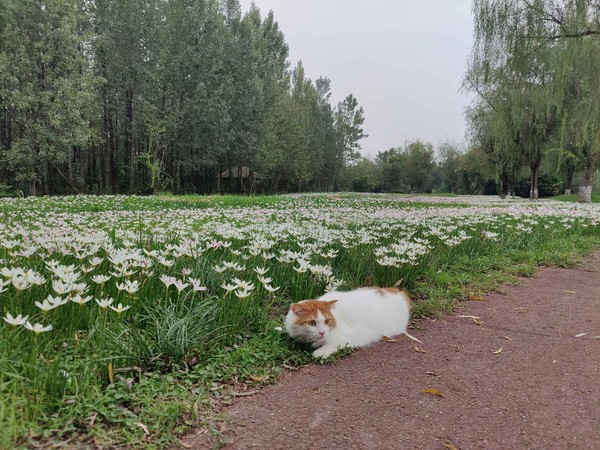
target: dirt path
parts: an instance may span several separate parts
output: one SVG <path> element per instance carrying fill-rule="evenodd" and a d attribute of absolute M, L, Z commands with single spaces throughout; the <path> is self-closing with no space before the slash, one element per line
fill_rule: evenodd
<path fill-rule="evenodd" d="M 420 321 L 411 333 L 423 343 L 419 344 L 403 337 L 396 343 L 383 342 L 369 349 L 364 349 L 332 366 L 311 366 L 283 376 L 281 382 L 254 396 L 241 399 L 226 411 L 234 430 L 225 437 L 230 449 L 472 449 L 476 448 L 495 449 L 596 449 L 600 448 L 600 251 L 586 263 L 575 270 L 545 269 L 519 287 L 507 287 L 504 295 L 494 294 L 485 297 L 490 301 L 470 301 L 453 314 L 437 321 Z M 210 448 L 205 435 L 190 435 L 182 440 L 197 448 Z M 421 391 L 428 388 L 440 390 L 444 397 Z"/>

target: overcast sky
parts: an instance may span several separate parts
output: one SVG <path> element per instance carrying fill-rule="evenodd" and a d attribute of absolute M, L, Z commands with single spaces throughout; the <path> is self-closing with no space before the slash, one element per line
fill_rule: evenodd
<path fill-rule="evenodd" d="M 289 46 L 291 67 L 302 60 L 307 76 L 314 81 L 320 76 L 326 76 L 332 80 L 332 103 L 336 103 L 352 92 L 365 111 L 364 131 L 370 135 L 361 142 L 363 154 L 374 156 L 377 152 L 401 145 L 406 141 L 419 138 L 436 145 L 445 140 L 465 141 L 464 107 L 468 104 L 468 97 L 459 91 L 472 41 L 471 0 L 253 0 L 264 16 L 272 9 Z M 252 0 L 241 0 L 243 13 L 249 9 Z"/>

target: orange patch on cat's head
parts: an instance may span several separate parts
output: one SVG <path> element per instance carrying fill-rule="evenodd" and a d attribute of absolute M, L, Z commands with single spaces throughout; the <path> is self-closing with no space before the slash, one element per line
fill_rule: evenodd
<path fill-rule="evenodd" d="M 337 300 L 324 301 L 316 300 L 307 300 L 299 303 L 292 304 L 290 308 L 296 317 L 296 322 L 299 326 L 317 318 L 319 311 L 327 320 L 328 318 L 330 327 L 335 327 L 335 319 L 331 311 L 332 308 L 337 301 Z"/>

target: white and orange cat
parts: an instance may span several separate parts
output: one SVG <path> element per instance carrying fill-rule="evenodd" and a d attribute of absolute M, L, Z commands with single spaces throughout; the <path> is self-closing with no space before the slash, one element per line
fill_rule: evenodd
<path fill-rule="evenodd" d="M 395 336 L 405 333 L 410 318 L 411 302 L 406 292 L 396 288 L 380 288 L 372 287 L 343 292 L 331 291 L 315 300 L 306 300 L 292 304 L 285 320 L 286 331 L 292 338 L 312 344 L 316 349 L 312 355 L 317 358 L 324 358 L 345 347 L 365 347 L 377 342 L 384 336 Z"/>

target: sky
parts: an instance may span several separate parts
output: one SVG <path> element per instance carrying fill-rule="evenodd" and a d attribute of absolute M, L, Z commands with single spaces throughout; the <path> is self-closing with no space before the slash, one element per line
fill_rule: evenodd
<path fill-rule="evenodd" d="M 332 87 L 332 101 L 334 105 L 352 92 L 365 112 L 364 131 L 370 136 L 361 141 L 363 155 L 373 157 L 380 151 L 403 145 L 407 140 L 422 139 L 436 146 L 445 141 L 465 142 L 465 127 L 464 110 L 471 98 L 459 90 L 472 44 L 471 0 L 253 0 L 264 16 L 272 9 L 289 47 L 291 68 L 301 59 L 307 76 L 314 81 L 321 76 L 329 77 Z M 242 12 L 248 11 L 252 0 L 241 0 Z"/>

